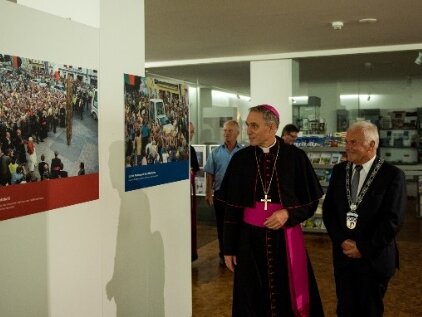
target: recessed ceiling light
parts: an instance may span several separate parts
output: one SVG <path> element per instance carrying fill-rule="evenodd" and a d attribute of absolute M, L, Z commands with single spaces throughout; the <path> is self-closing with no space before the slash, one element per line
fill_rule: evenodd
<path fill-rule="evenodd" d="M 345 24 L 341 21 L 333 21 L 332 23 L 331 21 L 332 28 L 335 30 L 341 30 L 344 25 Z"/>
<path fill-rule="evenodd" d="M 362 18 L 364 19 L 360 19 L 359 22 L 360 23 L 376 23 L 377 21 L 377 19 L 375 18 Z"/>

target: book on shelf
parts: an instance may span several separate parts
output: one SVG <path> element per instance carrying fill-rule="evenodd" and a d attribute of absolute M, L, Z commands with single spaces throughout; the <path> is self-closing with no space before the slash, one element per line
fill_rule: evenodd
<path fill-rule="evenodd" d="M 310 152 L 309 159 L 310 159 L 311 163 L 315 164 L 319 164 L 320 158 L 321 157 L 321 153 L 315 152 Z"/>
<path fill-rule="evenodd" d="M 317 207 L 317 208 L 314 214 L 317 215 L 322 215 L 322 204 L 320 203 Z"/>
<path fill-rule="evenodd" d="M 317 228 L 321 229 L 321 227 L 323 223 L 322 218 L 315 218 L 314 221 L 314 226 Z"/>
<path fill-rule="evenodd" d="M 342 155 L 341 153 L 333 153 L 331 156 L 330 165 L 334 165 L 340 163 Z"/>
<path fill-rule="evenodd" d="M 315 173 L 317 177 L 320 182 L 326 182 L 327 180 L 327 170 L 323 169 L 315 169 Z"/>
<path fill-rule="evenodd" d="M 195 182 L 196 195 L 205 195 L 206 181 L 205 177 L 196 177 Z"/>
<path fill-rule="evenodd" d="M 319 164 L 326 165 L 328 165 L 330 162 L 332 155 L 331 153 L 323 152 L 322 152 L 320 156 Z"/>
<path fill-rule="evenodd" d="M 303 227 L 308 228 L 314 228 L 314 223 L 312 219 L 307 219 L 302 225 Z"/>
<path fill-rule="evenodd" d="M 315 169 L 315 172 L 317 177 L 320 182 L 329 183 L 332 174 L 332 170 L 330 169 Z"/>
<path fill-rule="evenodd" d="M 331 178 L 332 173 L 332 169 L 328 170 L 327 169 L 326 178 L 326 182 L 329 183 Z"/>
<path fill-rule="evenodd" d="M 315 218 L 312 218 L 308 219 L 302 223 L 302 228 L 311 229 L 319 229 L 326 230 L 325 226 L 323 222 L 323 219 L 319 217 Z"/>

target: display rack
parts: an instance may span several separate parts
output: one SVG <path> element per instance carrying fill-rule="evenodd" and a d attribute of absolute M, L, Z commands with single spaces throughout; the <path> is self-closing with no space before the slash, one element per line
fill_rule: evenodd
<path fill-rule="evenodd" d="M 302 133 L 307 134 L 321 134 L 325 133 L 325 123 L 320 121 L 320 116 L 321 98 L 314 96 L 309 96 L 302 102 L 295 102 L 292 107 L 293 115 L 293 123 L 299 128 Z"/>
<path fill-rule="evenodd" d="M 380 129 L 380 156 L 388 162 L 395 164 L 417 164 L 419 159 L 418 156 L 418 147 L 419 139 L 418 132 L 416 128 L 409 129 Z"/>
<path fill-rule="evenodd" d="M 341 132 L 345 132 L 348 128 L 352 122 L 356 121 L 359 117 L 360 120 L 363 119 L 372 123 L 379 127 L 380 125 L 381 110 L 378 107 L 373 109 L 356 109 L 350 110 L 338 109 L 336 110 L 337 120 L 337 131 Z"/>
<path fill-rule="evenodd" d="M 197 157 L 198 162 L 200 169 L 196 174 L 195 179 L 195 190 L 196 196 L 205 196 L 206 190 L 206 182 L 205 173 L 203 169 L 206 163 L 207 158 L 209 154 L 207 145 L 203 144 L 192 144 L 192 146 L 195 150 Z"/>
<path fill-rule="evenodd" d="M 333 147 L 318 146 L 314 147 L 301 147 L 307 154 L 311 162 L 320 183 L 325 193 L 331 177 L 333 166 L 342 161 L 345 148 L 343 147 Z M 302 229 L 304 232 L 319 233 L 327 233 L 322 218 L 322 206 L 325 195 L 320 199 L 315 215 L 302 223 Z"/>
<path fill-rule="evenodd" d="M 408 185 L 412 186 L 413 185 L 417 186 L 416 187 L 416 215 L 418 218 L 422 218 L 422 164 L 418 164 L 414 165 L 395 165 L 399 168 L 405 173 L 406 179 L 408 181 Z M 408 188 L 408 193 L 413 191 L 411 187 Z"/>
<path fill-rule="evenodd" d="M 198 163 L 200 167 L 200 169 L 196 174 L 195 180 L 196 190 L 196 196 L 206 196 L 206 174 L 203 169 L 204 169 L 206 162 L 207 159 L 215 148 L 219 146 L 219 144 L 194 144 L 191 146 L 193 146 L 197 154 Z"/>

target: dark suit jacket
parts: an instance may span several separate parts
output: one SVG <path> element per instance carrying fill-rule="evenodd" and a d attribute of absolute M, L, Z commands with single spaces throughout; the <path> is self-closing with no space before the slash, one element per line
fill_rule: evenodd
<path fill-rule="evenodd" d="M 407 198 L 405 176 L 402 170 L 388 163 L 383 163 L 357 210 L 359 215 L 356 228 L 352 230 L 346 227 L 346 214 L 349 210 L 346 193 L 346 161 L 334 166 L 332 175 L 323 206 L 323 216 L 324 222 L 333 244 L 333 259 L 335 271 L 340 270 L 346 270 L 352 266 L 368 273 L 373 273 L 382 278 L 388 278 L 393 275 L 398 264 L 398 253 L 395 238 L 397 232 L 402 222 L 406 207 Z M 359 250 L 362 255 L 362 259 L 351 259 L 343 254 L 341 244 L 345 239 L 351 239 L 355 241 Z M 376 157 L 368 177 L 378 161 Z"/>

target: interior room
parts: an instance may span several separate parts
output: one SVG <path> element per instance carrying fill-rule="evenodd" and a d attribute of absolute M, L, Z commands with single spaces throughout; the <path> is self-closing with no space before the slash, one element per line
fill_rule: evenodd
<path fill-rule="evenodd" d="M 125 191 L 125 81 L 134 76 L 174 81 L 188 85 L 189 119 L 196 128 L 190 144 L 202 154 L 202 166 L 213 148 L 222 143 L 224 135 L 223 127 L 226 120 L 238 120 L 240 128 L 238 143 L 247 146 L 249 142 L 245 121 L 250 107 L 262 103 L 274 105 L 280 114 L 279 136 L 284 125 L 292 122 L 301 129 L 295 145 L 305 151 L 323 188 L 328 186 L 334 164 L 339 163 L 344 152 L 344 132 L 355 120 L 371 120 L 380 130 L 380 157 L 404 170 L 406 176 L 407 206 L 405 218 L 397 237 L 397 244 L 400 251 L 400 268 L 391 280 L 384 300 L 386 317 L 421 315 L 422 265 L 422 44 L 420 15 L 422 4 L 419 0 L 376 0 L 364 3 L 323 0 L 314 6 L 303 0 L 271 1 L 202 1 L 128 0 L 56 1 L 0 0 L 0 57 L 6 56 L 9 70 L 18 57 L 33 59 L 42 68 L 44 61 L 98 71 L 98 91 L 95 117 L 85 114 L 83 124 L 91 123 L 96 129 L 98 154 L 95 186 L 85 189 L 97 195 L 95 199 L 45 209 L 29 214 L 0 218 L 0 315 L 8 317 L 71 316 L 91 317 L 114 316 L 231 316 L 233 274 L 220 263 L 214 210 L 205 201 L 206 182 L 203 168 L 195 175 L 197 216 L 191 220 L 191 185 L 188 168 L 182 180 L 129 191 Z M 330 239 L 326 231 L 319 206 L 314 216 L 301 224 L 326 316 L 336 316 L 336 295 Z M 14 187 L 0 186 L 0 217 L 13 208 L 9 201 L 17 198 L 8 192 Z M 48 196 L 56 187 L 48 186 L 45 202 L 62 201 L 81 193 L 78 184 L 54 197 Z M 66 131 L 62 126 L 60 137 L 52 136 L 35 147 L 54 153 L 52 138 L 66 150 Z M 85 129 L 74 130 L 82 154 L 88 145 L 80 137 L 88 131 L 75 114 L 75 122 Z M 191 261 L 192 225 L 195 221 L 198 258 Z M 82 156 L 69 156 L 68 162 L 78 164 Z M 0 122 L 4 108 L 0 103 Z"/>
<path fill-rule="evenodd" d="M 413 124 L 407 127 L 385 126 L 385 118 L 398 112 L 405 112 L 415 120 L 421 104 L 422 69 L 419 64 L 419 50 L 301 58 L 296 59 L 299 66 L 299 83 L 296 95 L 297 101 L 306 96 L 317 96 L 321 99 L 318 114 L 324 120 L 325 126 L 323 131 L 303 132 L 303 125 L 301 129 L 303 134 L 332 134 L 346 130 L 349 124 L 359 118 L 368 119 L 380 126 L 381 148 L 379 154 L 407 171 L 408 212 L 399 240 L 404 249 L 410 248 L 410 253 L 414 252 L 411 241 L 416 241 L 420 235 L 420 219 L 421 215 L 419 185 L 420 154 L 419 127 Z M 204 189 L 197 191 L 198 201 L 198 235 L 199 259 L 193 262 L 193 311 L 199 316 L 206 316 L 217 309 L 221 316 L 230 316 L 230 310 L 222 307 L 230 307 L 231 274 L 218 266 L 215 220 L 214 210 L 207 205 L 204 199 Z M 190 83 L 193 91 L 210 89 L 221 92 L 229 101 L 218 98 L 218 94 L 212 94 L 212 107 L 228 110 L 215 116 L 235 117 L 242 122 L 243 101 L 247 107 L 254 105 L 249 100 L 250 64 L 240 62 L 227 63 L 150 68 L 146 71 L 153 73 L 174 78 L 180 78 Z M 309 251 L 321 270 L 320 283 L 327 314 L 333 317 L 335 313 L 335 300 L 332 276 L 327 270 L 329 263 L 325 263 L 325 259 L 329 258 L 329 253 L 324 254 L 321 250 L 329 248 L 325 229 L 321 229 L 321 220 L 317 218 L 304 224 Z M 386 131 L 393 128 L 408 131 L 414 130 L 416 135 L 406 149 L 401 144 L 394 150 L 389 144 L 384 148 L 382 143 L 387 137 Z M 197 121 L 195 115 L 190 121 L 197 122 L 200 131 L 196 131 L 194 144 L 217 144 L 215 137 L 223 139 L 221 126 L 217 126 L 217 130 L 210 139 L 207 133 L 201 134 L 201 124 L 207 129 L 206 118 Z M 386 299 L 393 316 L 400 312 L 406 315 L 404 306 L 400 308 L 394 294 Z M 412 286 L 408 287 L 397 280 L 392 289 L 404 294 L 412 290 Z M 248 144 L 247 135 L 241 133 L 238 141 Z M 198 174 L 198 183 L 203 184 L 203 174 Z M 237 114 L 233 114 L 231 107 L 237 108 Z M 393 158 L 385 155 L 392 150 Z M 328 184 L 323 172 L 323 183 Z M 211 293 L 215 299 L 210 303 Z M 311 114 L 315 115 L 315 109 L 311 109 Z M 347 121 L 346 125 L 339 119 Z M 415 314 L 420 308 L 415 308 Z M 222 280 L 226 283 L 223 287 Z"/>

